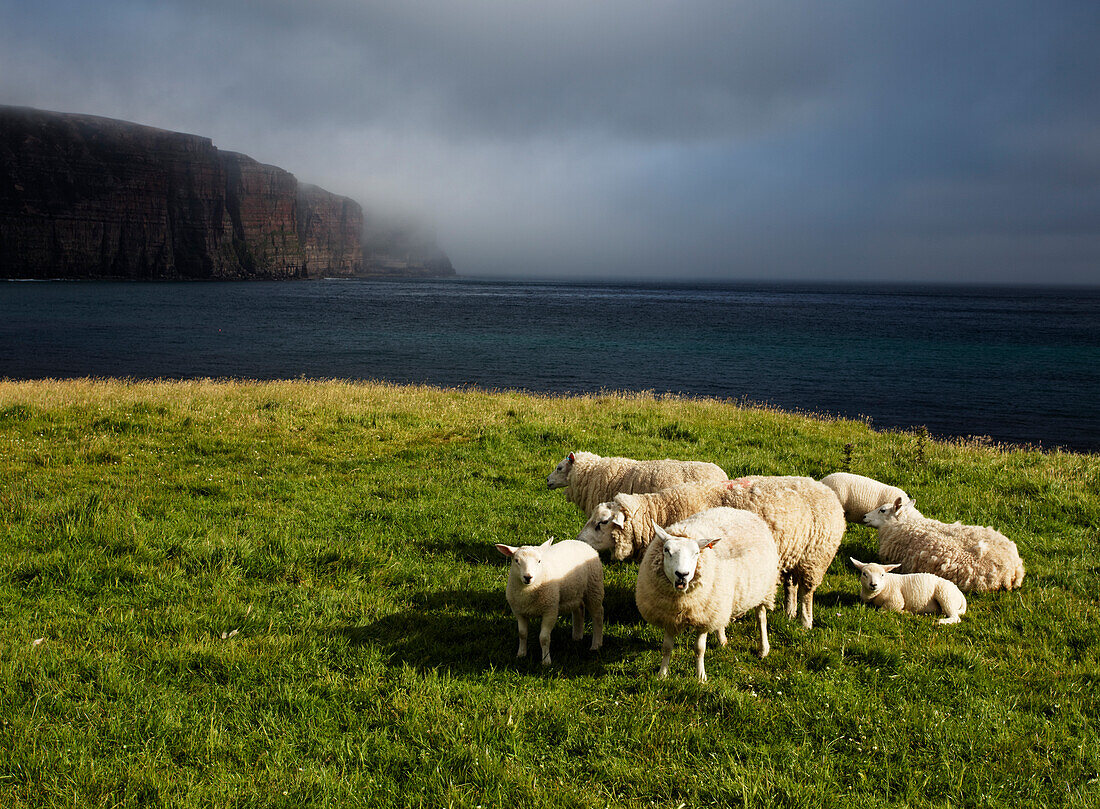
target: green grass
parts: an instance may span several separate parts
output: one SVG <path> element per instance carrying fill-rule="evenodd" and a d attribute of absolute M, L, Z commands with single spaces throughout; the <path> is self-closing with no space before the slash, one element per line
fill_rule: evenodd
<path fill-rule="evenodd" d="M 910 432 L 875 432 L 862 422 L 815 418 L 719 401 L 613 394 L 563 399 L 514 393 L 326 382 L 237 383 L 0 382 L 0 807 L 205 806 L 641 807 L 764 806 L 1091 807 L 1100 804 L 1100 542 L 1100 456 L 1003 449 L 982 441 L 936 442 Z M 708 684 L 696 683 L 688 641 L 682 637 L 668 681 L 657 681 L 661 637 L 639 619 L 633 601 L 634 566 L 606 568 L 607 645 L 597 654 L 571 641 L 567 617 L 554 630 L 552 668 L 515 658 L 516 628 L 503 596 L 506 568 L 492 543 L 528 544 L 577 535 L 584 517 L 543 479 L 572 448 L 637 457 L 683 457 L 715 461 L 728 472 L 821 475 L 844 468 L 905 486 L 928 516 L 995 525 L 1016 541 L 1029 571 L 1022 591 L 971 596 L 962 624 L 943 628 L 927 617 L 880 613 L 861 606 L 849 555 L 874 558 L 874 532 L 852 525 L 817 597 L 815 628 L 807 632 L 777 613 L 770 620 L 772 654 L 758 661 L 748 618 L 731 628 L 729 647 L 708 649 Z"/>

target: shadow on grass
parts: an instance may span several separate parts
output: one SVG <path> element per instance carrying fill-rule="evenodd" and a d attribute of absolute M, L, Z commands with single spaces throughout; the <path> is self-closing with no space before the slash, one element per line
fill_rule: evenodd
<path fill-rule="evenodd" d="M 367 625 L 335 628 L 333 633 L 345 635 L 353 646 L 372 645 L 384 650 L 394 666 L 405 664 L 419 670 L 444 670 L 456 675 L 482 675 L 490 669 L 514 668 L 522 672 L 552 676 L 591 676 L 603 673 L 607 665 L 633 656 L 652 645 L 635 636 L 632 630 L 618 628 L 641 622 L 630 592 L 629 612 L 622 593 L 614 592 L 605 597 L 604 646 L 599 650 L 591 651 L 591 620 L 586 616 L 584 638 L 579 641 L 572 640 L 570 616 L 560 615 L 551 636 L 552 666 L 540 666 L 538 634 L 540 623 L 537 619 L 531 621 L 527 657 L 517 659 L 518 633 L 516 622 L 501 591 L 444 590 L 421 593 L 413 598 L 414 607 L 384 617 Z"/>

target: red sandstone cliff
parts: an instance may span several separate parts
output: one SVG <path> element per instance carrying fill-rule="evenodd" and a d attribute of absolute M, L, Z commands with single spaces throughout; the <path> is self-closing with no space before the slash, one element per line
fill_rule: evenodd
<path fill-rule="evenodd" d="M 0 107 L 0 278 L 279 279 L 332 276 L 349 277 L 389 274 L 364 263 L 364 252 L 390 261 L 383 246 L 364 245 L 364 215 L 357 202 L 299 182 L 290 173 L 236 153 L 219 151 L 209 139 L 100 117 L 46 112 L 24 108 Z M 391 260 L 405 264 L 404 275 L 454 275 L 449 262 L 409 261 L 407 251 Z"/>

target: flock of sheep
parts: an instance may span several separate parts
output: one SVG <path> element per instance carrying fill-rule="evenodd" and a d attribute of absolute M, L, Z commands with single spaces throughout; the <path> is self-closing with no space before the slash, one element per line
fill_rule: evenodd
<path fill-rule="evenodd" d="M 777 586 L 783 583 L 786 614 L 808 628 L 813 626 L 813 597 L 840 545 L 847 521 L 865 523 L 878 529 L 879 564 L 850 560 L 860 573 L 861 600 L 889 611 L 943 614 L 942 624 L 958 622 L 967 609 L 963 592 L 1018 588 L 1025 572 L 1015 544 L 993 528 L 942 522 L 923 517 L 905 491 L 856 474 L 832 473 L 820 481 L 797 476 L 748 476 L 732 480 L 715 464 L 696 461 L 660 460 L 641 461 L 576 451 L 561 461 L 547 479 L 549 489 L 561 488 L 590 518 L 576 539 L 531 546 L 495 545 L 511 560 L 505 596 L 518 622 L 518 657 L 526 656 L 529 618 L 541 618 L 539 638 L 543 665 L 550 664 L 550 633 L 560 613 L 571 613 L 574 640 L 583 638 L 586 611 L 593 621 L 592 650 L 601 648 L 603 636 L 603 555 L 614 563 L 630 559 L 639 561 L 635 598 L 641 616 L 665 632 L 659 677 L 666 677 L 676 636 L 683 630 L 695 631 L 697 679 L 706 682 L 704 656 L 709 632 L 724 646 L 728 624 L 754 610 L 760 632 L 759 656 L 768 654 L 767 611 L 773 608 Z"/>

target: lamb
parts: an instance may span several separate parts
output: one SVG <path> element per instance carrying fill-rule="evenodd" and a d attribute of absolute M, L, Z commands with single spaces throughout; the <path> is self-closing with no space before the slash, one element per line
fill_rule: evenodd
<path fill-rule="evenodd" d="M 553 545 L 552 537 L 540 546 L 512 546 L 501 544 L 494 545 L 502 554 L 512 558 L 506 590 L 506 598 L 517 620 L 519 639 L 517 657 L 526 657 L 529 617 L 541 617 L 539 638 L 542 652 L 542 665 L 550 665 L 550 636 L 560 612 L 571 612 L 573 640 L 580 640 L 584 633 L 584 610 L 591 614 L 593 624 L 592 651 L 602 647 L 603 623 L 603 568 L 597 553 L 587 544 L 569 539 Z"/>
<path fill-rule="evenodd" d="M 947 616 L 938 620 L 938 624 L 950 624 L 959 622 L 967 607 L 965 596 L 953 582 L 929 573 L 896 574 L 891 572 L 900 566 L 896 564 L 882 565 L 874 563 L 864 563 L 850 557 L 852 564 L 860 571 L 861 591 L 861 600 L 891 612 L 908 612 L 917 614 L 942 613 Z"/>
<path fill-rule="evenodd" d="M 737 509 L 717 508 L 703 512 L 670 527 L 668 533 L 654 523 L 655 538 L 648 546 L 639 568 L 635 598 L 640 613 L 647 622 L 664 630 L 663 655 L 658 677 L 666 679 L 676 636 L 685 628 L 696 631 L 695 651 L 697 675 L 700 682 L 707 682 L 704 661 L 708 632 L 715 632 L 721 645 L 726 645 L 725 626 L 751 610 L 755 610 L 760 634 L 759 656 L 764 657 L 769 651 L 766 611 L 774 606 L 779 558 L 772 535 L 764 521 L 755 514 Z"/>
<path fill-rule="evenodd" d="M 705 509 L 724 506 L 748 510 L 762 517 L 772 532 L 780 557 L 780 576 L 784 584 L 786 614 L 793 620 L 800 613 L 803 626 L 810 629 L 813 622 L 813 594 L 836 553 L 845 529 L 843 510 L 833 492 L 823 484 L 806 477 L 780 476 L 754 476 L 718 484 L 682 484 L 654 493 L 638 495 L 621 494 L 597 507 L 577 538 L 610 555 L 614 561 L 641 557 L 653 535 L 652 524 L 668 525 Z"/>
<path fill-rule="evenodd" d="M 673 485 L 689 482 L 724 481 L 728 475 L 714 463 L 698 461 L 685 461 L 669 459 L 640 461 L 621 457 L 604 457 L 588 452 L 572 452 L 561 461 L 547 479 L 548 489 L 567 488 L 566 496 L 569 501 L 577 504 L 587 516 L 598 504 L 610 500 L 616 493 L 639 493 L 654 492 Z"/>
<path fill-rule="evenodd" d="M 864 522 L 878 529 L 879 556 L 885 563 L 895 563 L 908 573 L 933 573 L 949 580 L 965 592 L 976 591 L 1011 590 L 1021 586 L 1025 575 L 1024 566 L 1015 543 L 993 528 L 959 523 L 947 524 L 922 516 L 914 507 L 914 501 L 897 498 L 893 503 L 884 505 L 865 514 Z"/>
<path fill-rule="evenodd" d="M 861 475 L 842 472 L 836 472 L 823 477 L 820 482 L 834 491 L 844 510 L 846 520 L 850 522 L 862 523 L 864 515 L 869 511 L 887 503 L 893 503 L 898 496 L 908 501 L 908 495 L 901 489 Z"/>

